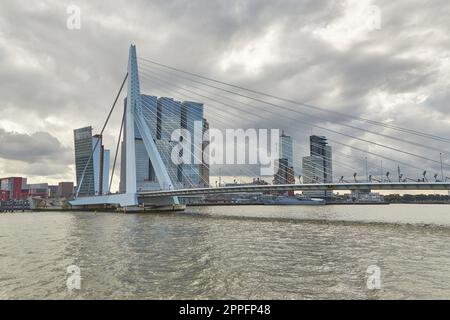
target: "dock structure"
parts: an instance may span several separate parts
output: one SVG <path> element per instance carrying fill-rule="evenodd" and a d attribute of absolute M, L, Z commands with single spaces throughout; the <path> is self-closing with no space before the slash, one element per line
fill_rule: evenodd
<path fill-rule="evenodd" d="M 31 210 L 31 206 L 29 201 L 27 200 L 11 200 L 7 201 L 1 201 L 0 204 L 0 212 L 22 212 L 26 211 Z"/>

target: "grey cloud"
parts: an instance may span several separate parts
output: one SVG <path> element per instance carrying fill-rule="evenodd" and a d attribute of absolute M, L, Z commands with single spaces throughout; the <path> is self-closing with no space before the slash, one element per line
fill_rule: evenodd
<path fill-rule="evenodd" d="M 11 132 L 8 132 L 0 128 L 0 158 L 26 162 L 29 164 L 37 165 L 37 163 L 50 161 L 53 162 L 60 162 L 64 163 L 70 159 L 71 153 L 69 148 L 62 146 L 58 139 L 45 132 L 37 132 L 30 135 Z"/>

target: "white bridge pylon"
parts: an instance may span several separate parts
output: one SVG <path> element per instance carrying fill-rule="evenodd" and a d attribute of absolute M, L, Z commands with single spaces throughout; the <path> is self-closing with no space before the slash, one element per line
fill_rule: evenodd
<path fill-rule="evenodd" d="M 125 114 L 124 148 L 125 156 L 125 163 L 121 164 L 126 166 L 125 170 L 125 181 L 121 182 L 125 187 L 125 193 L 99 196 L 83 197 L 78 198 L 69 203 L 73 206 L 83 206 L 109 204 L 114 205 L 120 205 L 121 207 L 136 206 L 140 204 L 137 192 L 136 155 L 136 149 L 135 128 L 140 133 L 149 158 L 154 168 L 157 180 L 161 190 L 170 191 L 174 187 L 166 167 L 160 155 L 152 135 L 149 127 L 145 124 L 142 107 L 143 107 L 140 90 L 139 74 L 137 62 L 136 45 L 131 45 L 129 51 L 127 93 L 127 100 Z M 162 197 L 156 202 L 151 204 L 160 205 L 180 204 L 176 196 L 170 196 L 168 197 Z"/>

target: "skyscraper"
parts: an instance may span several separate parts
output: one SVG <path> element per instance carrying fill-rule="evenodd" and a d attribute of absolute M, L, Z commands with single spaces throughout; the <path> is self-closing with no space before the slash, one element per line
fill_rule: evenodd
<path fill-rule="evenodd" d="M 203 118 L 203 133 L 205 140 L 202 144 L 202 163 L 200 166 L 200 172 L 201 180 L 203 184 L 204 187 L 209 187 L 210 172 L 209 161 L 209 155 L 206 154 L 206 148 L 208 147 L 209 143 L 209 136 L 208 132 L 209 128 L 209 124 L 207 120 Z"/>
<path fill-rule="evenodd" d="M 302 162 L 303 180 L 304 184 L 325 183 L 333 183 L 332 170 L 332 151 L 331 146 L 328 145 L 326 137 L 314 135 L 310 137 L 310 156 L 304 157 Z M 309 191 L 307 192 L 303 192 L 305 195 L 321 197 L 328 197 L 332 195 L 332 191 Z"/>
<path fill-rule="evenodd" d="M 74 130 L 75 158 L 76 179 L 79 196 L 90 196 L 95 194 L 94 169 L 94 161 L 87 162 L 91 156 L 93 143 L 92 134 L 92 127 L 86 127 Z M 83 180 L 81 179 L 84 171 L 84 176 Z"/>
<path fill-rule="evenodd" d="M 293 161 L 293 144 L 292 137 L 287 135 L 283 131 L 280 137 L 281 147 L 280 149 L 281 159 L 287 159 L 287 163 L 289 167 L 293 167 L 294 166 Z"/>
<path fill-rule="evenodd" d="M 77 188 L 80 190 L 78 196 L 89 196 L 107 194 L 109 187 L 109 168 L 110 152 L 103 147 L 101 135 L 92 136 L 92 127 L 87 127 L 74 130 L 75 158 L 75 163 L 77 183 Z"/>
<path fill-rule="evenodd" d="M 293 142 L 291 137 L 282 132 L 280 139 L 280 159 L 276 160 L 276 165 L 277 171 L 274 177 L 274 184 L 295 184 L 295 177 L 293 163 Z M 293 191 L 289 194 L 293 195 Z"/>
<path fill-rule="evenodd" d="M 202 186 L 203 177 L 200 170 L 201 166 L 198 162 L 201 162 L 203 158 L 202 137 L 201 135 L 204 124 L 203 119 L 203 104 L 189 101 L 181 102 L 168 97 L 158 97 L 146 95 L 141 95 L 143 106 L 143 115 L 145 122 L 149 127 L 159 153 L 165 165 L 172 183 L 170 187 L 174 188 Z M 137 130 L 135 130 L 136 148 L 135 147 L 136 159 L 136 177 L 138 190 L 151 190 L 160 188 L 153 166 L 149 158 L 143 142 Z M 178 129 L 185 129 L 189 131 L 192 140 L 191 151 L 191 164 L 174 164 L 171 158 L 173 149 L 180 141 L 172 141 L 171 136 L 173 132 Z M 125 161 L 124 152 L 122 152 L 122 164 L 121 173 L 120 192 L 125 192 Z M 199 125 L 198 131 L 194 130 L 196 125 Z M 122 144 L 122 151 L 125 147 L 124 142 Z M 194 134 L 199 134 L 198 138 Z M 166 188 L 170 186 L 162 186 Z M 197 142 L 198 145 L 193 144 Z"/>
<path fill-rule="evenodd" d="M 136 169 L 136 185 L 138 190 L 149 190 L 157 188 L 156 176 L 153 167 L 149 158 L 143 141 L 137 127 L 135 127 L 135 147 Z M 158 125 L 157 121 L 158 105 L 158 100 L 156 96 L 145 95 L 141 94 L 142 108 L 142 115 L 145 123 L 147 124 L 154 139 L 157 137 L 157 129 Z M 121 147 L 121 166 L 119 192 L 125 193 L 126 170 L 125 144 L 123 141 Z M 127 97 L 124 100 L 124 108 L 127 108 Z"/>
<path fill-rule="evenodd" d="M 320 182 L 327 183 L 332 182 L 332 155 L 331 146 L 328 145 L 326 137 L 314 135 L 310 137 L 310 154 L 311 156 L 320 158 L 322 162 L 322 167 L 323 171 L 320 175 Z"/>
<path fill-rule="evenodd" d="M 203 122 L 203 104 L 189 101 L 182 102 L 181 123 L 181 128 L 186 130 L 190 133 L 191 139 L 191 148 L 190 164 L 183 164 L 182 169 L 185 180 L 183 184 L 185 186 L 196 187 L 200 187 L 204 185 L 200 171 L 200 167 L 203 160 L 203 154 L 202 143 L 204 125 Z"/>

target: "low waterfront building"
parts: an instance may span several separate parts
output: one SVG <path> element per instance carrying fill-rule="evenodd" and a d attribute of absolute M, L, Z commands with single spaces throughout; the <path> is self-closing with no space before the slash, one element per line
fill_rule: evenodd
<path fill-rule="evenodd" d="M 28 195 L 27 186 L 27 179 L 20 177 L 9 177 L 7 178 L 0 178 L 0 195 L 2 201 L 17 200 L 21 200 L 25 199 Z"/>
<path fill-rule="evenodd" d="M 61 182 L 58 184 L 57 193 L 57 197 L 60 198 L 64 198 L 69 199 L 73 198 L 74 192 L 73 194 L 74 187 L 74 183 L 72 182 Z"/>
<path fill-rule="evenodd" d="M 49 187 L 48 183 L 39 183 L 37 184 L 28 184 L 27 187 L 27 195 L 30 197 L 34 197 L 44 199 L 48 198 L 48 193 Z"/>
<path fill-rule="evenodd" d="M 56 185 L 49 185 L 48 188 L 48 197 L 51 198 L 56 198 L 57 196 L 58 186 Z"/>

